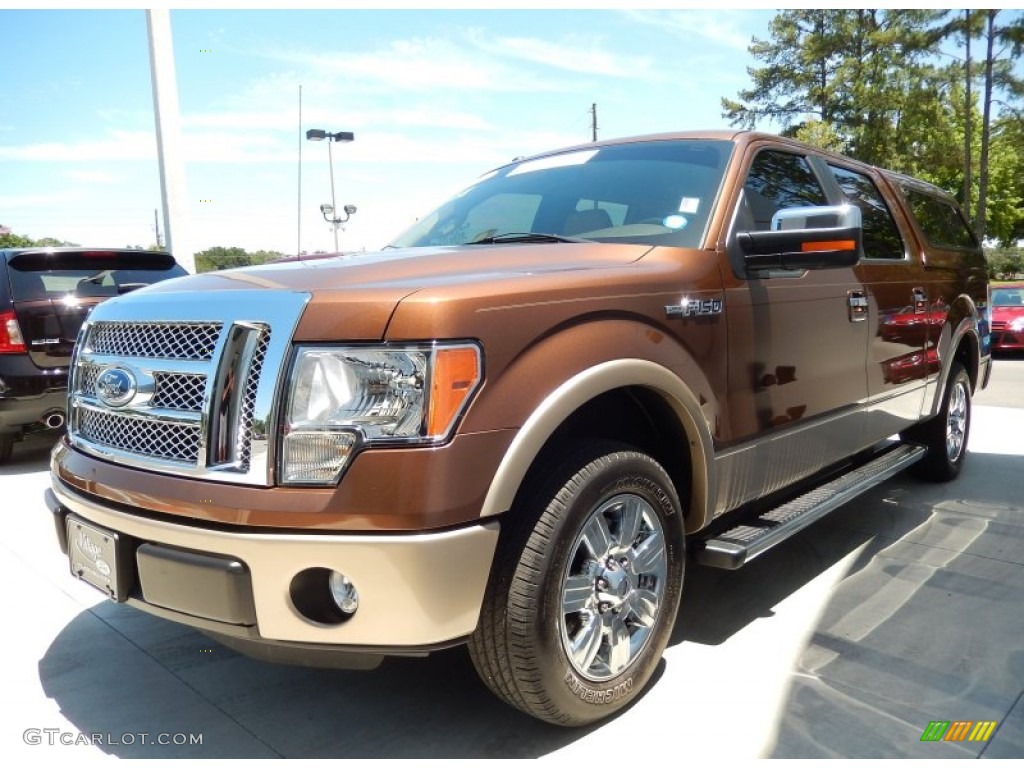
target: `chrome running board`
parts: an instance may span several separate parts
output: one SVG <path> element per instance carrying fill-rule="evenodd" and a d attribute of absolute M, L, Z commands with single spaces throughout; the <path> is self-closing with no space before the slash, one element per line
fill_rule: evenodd
<path fill-rule="evenodd" d="M 709 538 L 695 541 L 693 547 L 697 561 L 708 566 L 732 570 L 739 568 L 866 490 L 884 481 L 925 456 L 927 449 L 923 446 L 900 443 L 869 462 L 855 469 L 754 518 Z"/>

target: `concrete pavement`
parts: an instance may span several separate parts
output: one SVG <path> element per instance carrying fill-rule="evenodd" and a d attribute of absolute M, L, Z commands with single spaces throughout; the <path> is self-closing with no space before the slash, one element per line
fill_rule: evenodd
<path fill-rule="evenodd" d="M 741 757 L 1024 757 L 1024 402 L 1024 360 L 998 360 L 993 386 L 976 400 L 967 469 L 952 485 L 926 485 L 900 474 L 736 573 L 690 565 L 677 629 L 654 686 L 636 705 L 611 721 L 589 729 L 563 730 L 536 722 L 494 700 L 479 683 L 464 651 L 454 650 L 423 659 L 396 659 L 371 672 L 315 670 L 265 664 L 240 656 L 195 632 L 113 603 L 69 576 L 41 498 L 46 482 L 47 441 L 19 445 L 13 463 L 0 469 L 0 575 L 6 607 L 2 670 L 6 696 L 0 697 L 0 753 L 21 762 L 114 757 L 434 757 L 544 757 L 558 761 L 609 757 L 631 742 L 656 755 L 685 747 L 687 759 Z M 925 727 L 935 721 L 997 721 L 995 734 L 985 742 L 921 742 Z"/>

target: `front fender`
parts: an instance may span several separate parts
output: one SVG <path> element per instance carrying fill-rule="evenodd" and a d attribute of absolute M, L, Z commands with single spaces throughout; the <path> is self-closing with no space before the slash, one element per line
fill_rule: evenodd
<path fill-rule="evenodd" d="M 709 495 L 715 487 L 712 436 L 721 420 L 719 403 L 704 369 L 684 347 L 662 332 L 633 320 L 606 320 L 578 326 L 540 341 L 507 367 L 498 381 L 487 387 L 474 407 L 473 421 L 479 424 L 492 408 L 517 422 L 518 431 L 494 475 L 481 510 L 482 518 L 508 511 L 534 459 L 559 426 L 580 407 L 597 396 L 624 387 L 644 387 L 661 397 L 678 419 L 688 439 L 692 479 L 689 503 L 690 527 L 701 527 L 712 518 L 713 500 Z"/>

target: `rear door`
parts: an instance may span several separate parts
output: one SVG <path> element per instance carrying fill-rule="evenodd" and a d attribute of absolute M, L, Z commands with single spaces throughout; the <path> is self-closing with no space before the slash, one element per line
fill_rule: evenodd
<path fill-rule="evenodd" d="M 914 257 L 902 233 L 911 231 L 899 206 L 889 203 L 876 180 L 863 169 L 829 160 L 828 171 L 837 183 L 843 200 L 861 208 L 863 234 L 863 257 L 855 272 L 861 282 L 868 309 L 867 382 L 868 386 L 867 439 L 880 440 L 908 427 L 919 419 L 924 398 L 924 388 L 931 366 L 935 364 L 934 353 L 929 354 L 929 327 L 937 309 L 932 303 L 919 260 Z"/>
<path fill-rule="evenodd" d="M 186 274 L 169 254 L 139 251 L 81 250 L 62 250 L 20 251 L 9 255 L 7 274 L 15 312 L 33 364 L 42 369 L 65 367 L 69 364 L 72 351 L 79 329 L 92 308 L 101 301 L 161 280 Z"/>

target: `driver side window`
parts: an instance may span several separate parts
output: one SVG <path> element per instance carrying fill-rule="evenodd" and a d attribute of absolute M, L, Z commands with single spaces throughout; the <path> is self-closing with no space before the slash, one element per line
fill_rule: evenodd
<path fill-rule="evenodd" d="M 743 231 L 766 231 L 770 229 L 773 215 L 779 210 L 796 207 L 828 204 L 825 193 L 804 157 L 789 153 L 765 149 L 756 155 L 744 185 L 744 193 L 737 219 L 739 229 Z"/>

